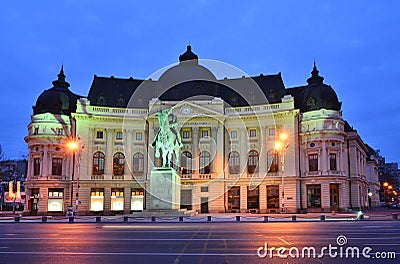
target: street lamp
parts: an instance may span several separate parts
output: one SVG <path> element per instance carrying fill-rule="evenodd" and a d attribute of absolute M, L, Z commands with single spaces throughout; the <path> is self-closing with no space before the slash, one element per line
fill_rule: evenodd
<path fill-rule="evenodd" d="M 275 144 L 275 151 L 279 152 L 279 156 L 281 157 L 281 176 L 282 194 L 282 198 L 281 213 L 285 213 L 286 211 L 285 205 L 284 186 L 284 170 L 285 160 L 284 162 L 285 154 L 285 150 L 288 148 L 289 144 L 287 141 L 288 137 L 288 134 L 284 133 L 281 133 L 279 136 L 279 142 L 278 140 Z"/>
<path fill-rule="evenodd" d="M 371 198 L 373 194 L 372 193 L 368 188 L 368 198 L 369 208 L 371 209 L 372 208 L 371 205 L 372 203 Z"/>
<path fill-rule="evenodd" d="M 67 141 L 66 146 L 68 150 L 72 155 L 72 166 L 71 185 L 70 206 L 71 207 L 73 207 L 73 192 L 74 194 L 73 187 L 74 187 L 75 161 L 76 152 L 78 151 L 79 147 L 79 143 L 77 139 L 76 138 L 72 138 Z M 78 191 L 76 194 L 76 200 L 78 200 Z"/>

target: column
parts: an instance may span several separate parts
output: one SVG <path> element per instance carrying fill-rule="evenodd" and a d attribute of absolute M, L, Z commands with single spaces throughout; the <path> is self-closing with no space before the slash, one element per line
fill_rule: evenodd
<path fill-rule="evenodd" d="M 44 145 L 43 150 L 42 160 L 42 164 L 41 164 L 43 168 L 41 169 L 42 171 L 42 175 L 40 176 L 47 177 L 49 175 L 49 171 L 51 164 L 48 163 L 50 163 L 49 160 L 48 145 Z"/>
<path fill-rule="evenodd" d="M 218 174 L 222 177 L 224 173 L 224 169 L 226 164 L 226 160 L 224 160 L 224 144 L 225 146 L 224 137 L 224 127 L 222 124 L 218 124 L 217 139 L 216 151 L 217 155 L 217 161 L 215 169 Z"/>
<path fill-rule="evenodd" d="M 133 131 L 130 129 L 125 129 L 123 133 L 124 133 L 125 137 L 124 143 L 125 157 L 125 164 L 130 168 L 132 168 L 133 163 L 132 144 L 132 137 Z M 125 174 L 128 174 L 129 169 L 125 169 Z M 130 178 L 131 178 L 130 174 L 129 177 Z"/>
<path fill-rule="evenodd" d="M 321 169 L 322 173 L 327 173 L 328 167 L 327 169 L 327 164 L 328 158 L 326 148 L 326 143 L 324 139 L 322 142 L 322 148 L 321 165 Z"/>
<path fill-rule="evenodd" d="M 219 161 L 219 157 L 220 153 L 218 153 L 217 148 L 217 142 L 218 144 L 217 138 L 217 134 L 218 128 L 214 126 L 212 126 L 211 129 L 211 137 L 212 141 L 210 142 L 211 144 L 210 153 L 212 160 L 210 166 L 210 170 L 213 174 L 214 172 L 218 173 L 221 172 L 217 170 L 218 165 L 217 164 Z M 213 141 L 215 142 L 212 142 Z"/>
<path fill-rule="evenodd" d="M 105 187 L 104 190 L 104 214 L 109 214 L 111 211 L 111 188 L 109 187 Z"/>
<path fill-rule="evenodd" d="M 199 158 L 198 143 L 199 143 L 198 139 L 199 127 L 193 127 L 192 130 L 192 147 L 193 151 L 192 156 L 192 169 L 194 174 L 198 174 L 199 172 Z"/>
<path fill-rule="evenodd" d="M 247 133 L 247 129 L 245 128 L 241 128 L 240 131 L 240 143 L 241 141 L 240 148 L 240 172 L 247 173 L 247 168 L 248 150 Z"/>
<path fill-rule="evenodd" d="M 247 212 L 247 185 L 241 185 L 240 188 L 240 212 Z"/>
<path fill-rule="evenodd" d="M 131 210 L 131 190 L 130 186 L 125 186 L 124 189 L 124 214 L 129 214 Z"/>
<path fill-rule="evenodd" d="M 260 130 L 260 148 L 259 163 L 259 167 L 258 171 L 260 176 L 263 177 L 267 172 L 267 152 L 268 150 L 266 144 L 266 127 L 261 127 Z"/>
<path fill-rule="evenodd" d="M 114 133 L 113 129 L 107 129 L 106 140 L 106 144 L 105 163 L 105 175 L 107 175 L 109 176 L 113 174 L 113 167 L 112 169 L 113 161 L 113 131 Z"/>
<path fill-rule="evenodd" d="M 94 130 L 93 128 L 89 128 L 89 136 L 87 142 L 88 142 L 88 146 L 87 161 L 85 162 L 87 165 L 87 179 L 91 179 L 93 164 L 93 155 L 94 153 L 93 148 L 94 134 Z"/>

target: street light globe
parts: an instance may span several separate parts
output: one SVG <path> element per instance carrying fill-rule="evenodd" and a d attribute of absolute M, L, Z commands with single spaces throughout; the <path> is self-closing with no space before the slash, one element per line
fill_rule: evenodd
<path fill-rule="evenodd" d="M 76 141 L 72 140 L 70 141 L 66 144 L 69 150 L 74 151 L 78 149 L 78 143 Z"/>
<path fill-rule="evenodd" d="M 281 141 L 286 141 L 288 138 L 288 134 L 286 133 L 281 133 L 279 137 Z"/>
<path fill-rule="evenodd" d="M 384 187 L 388 187 L 389 183 L 388 185 L 388 182 L 384 182 L 383 185 Z"/>
<path fill-rule="evenodd" d="M 391 190 L 393 187 L 392 185 L 389 185 L 388 188 L 389 189 Z"/>
<path fill-rule="evenodd" d="M 278 151 L 282 149 L 282 143 L 280 142 L 276 142 L 275 145 L 275 150 L 279 150 Z"/>
<path fill-rule="evenodd" d="M 371 197 L 372 196 L 372 192 L 368 192 L 368 196 Z"/>

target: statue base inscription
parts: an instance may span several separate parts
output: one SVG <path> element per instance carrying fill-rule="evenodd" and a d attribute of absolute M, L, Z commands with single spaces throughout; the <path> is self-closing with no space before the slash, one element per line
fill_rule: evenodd
<path fill-rule="evenodd" d="M 180 209 L 180 204 L 181 182 L 179 176 L 173 168 L 155 168 L 151 171 L 150 178 L 150 210 L 175 210 Z"/>

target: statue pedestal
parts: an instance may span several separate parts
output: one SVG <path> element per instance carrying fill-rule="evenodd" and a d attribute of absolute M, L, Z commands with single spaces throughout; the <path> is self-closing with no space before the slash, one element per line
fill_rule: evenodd
<path fill-rule="evenodd" d="M 173 168 L 155 168 L 151 171 L 150 178 L 150 210 L 175 210 L 180 209 L 180 204 L 181 182 L 179 176 Z"/>

